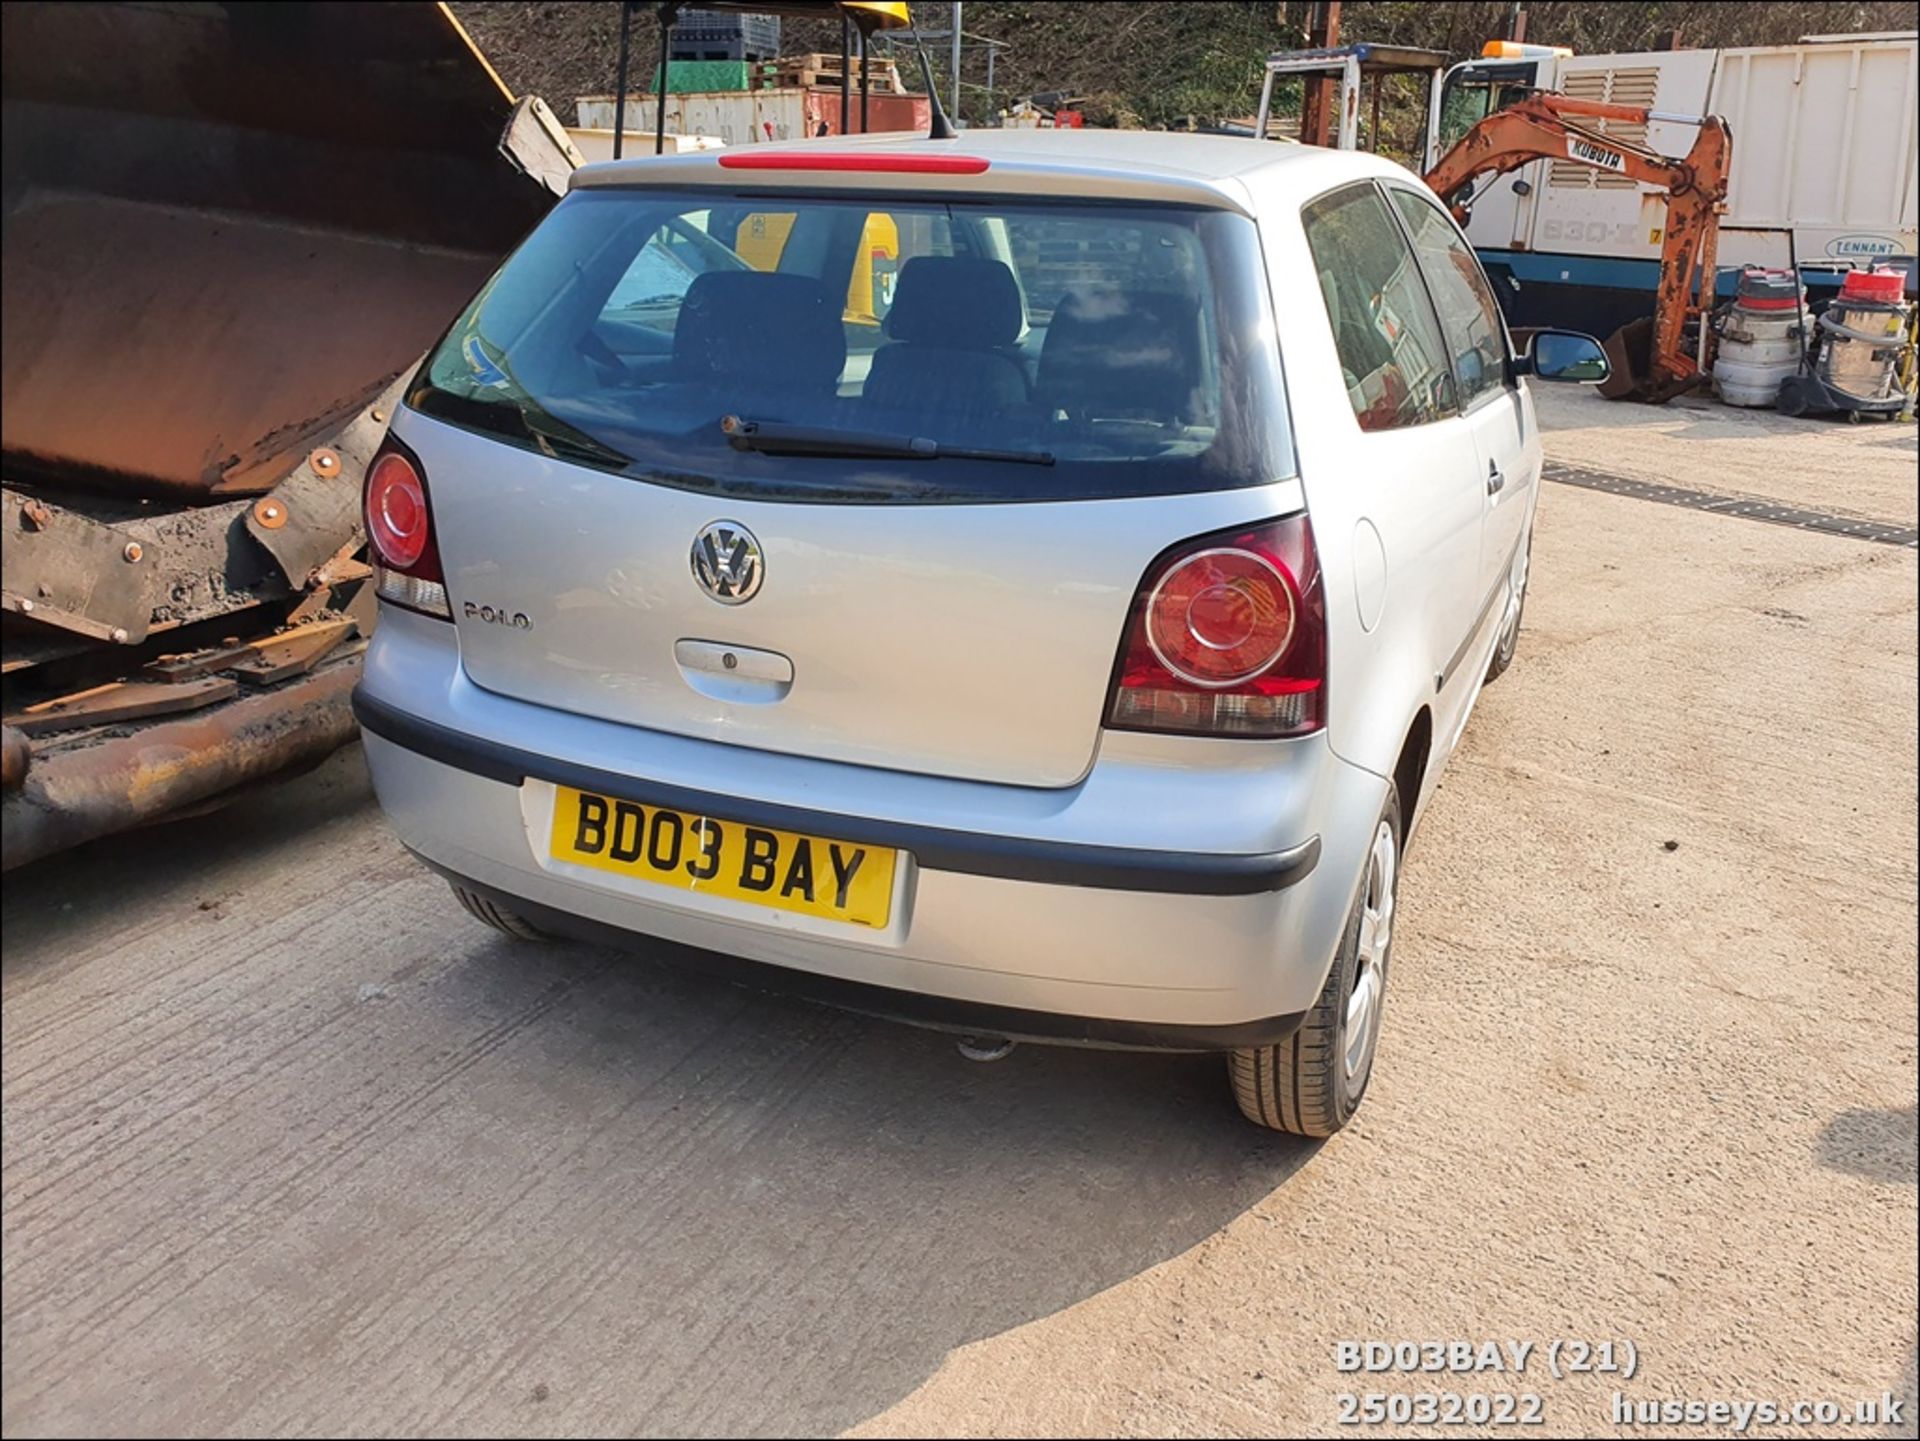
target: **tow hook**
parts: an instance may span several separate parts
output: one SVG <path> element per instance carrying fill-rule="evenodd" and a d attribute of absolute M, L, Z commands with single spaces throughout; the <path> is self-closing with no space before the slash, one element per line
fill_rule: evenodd
<path fill-rule="evenodd" d="M 1005 1038 L 995 1037 L 964 1036 L 957 1040 L 957 1047 L 961 1055 L 970 1061 L 988 1063 L 1003 1059 L 1014 1049 L 1016 1042 Z"/>

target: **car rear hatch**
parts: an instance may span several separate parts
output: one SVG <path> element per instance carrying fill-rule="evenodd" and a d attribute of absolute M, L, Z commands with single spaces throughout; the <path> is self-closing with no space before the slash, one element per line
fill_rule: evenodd
<path fill-rule="evenodd" d="M 467 674 L 500 694 L 647 728 L 826 759 L 1037 787 L 1070 786 L 1091 764 L 1129 604 L 1153 557 L 1183 538 L 1272 513 L 1271 483 L 1292 473 L 1252 222 L 1217 209 L 1140 205 L 1093 208 L 1003 197 L 964 208 L 941 196 L 873 199 L 672 186 L 576 192 L 459 320 L 416 383 L 398 430 L 422 461 Z"/>

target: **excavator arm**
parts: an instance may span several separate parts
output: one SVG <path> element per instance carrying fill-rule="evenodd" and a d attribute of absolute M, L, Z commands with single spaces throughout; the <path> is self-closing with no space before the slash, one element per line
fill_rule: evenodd
<path fill-rule="evenodd" d="M 1702 368 L 1682 347 L 1686 320 L 1713 305 L 1718 221 L 1727 189 L 1731 155 L 1731 133 L 1723 118 L 1667 115 L 1657 111 L 1538 92 L 1479 121 L 1437 163 L 1425 179 L 1464 225 L 1467 205 L 1464 195 L 1479 177 L 1505 174 L 1541 157 L 1584 165 L 1664 189 L 1667 199 L 1660 277 L 1652 323 L 1636 322 L 1610 338 L 1606 346 L 1615 368 L 1615 381 L 1602 389 L 1611 395 L 1661 403 L 1700 383 Z M 1581 121 L 1642 123 L 1667 119 L 1697 125 L 1700 132 L 1686 157 L 1677 159 L 1613 137 Z"/>

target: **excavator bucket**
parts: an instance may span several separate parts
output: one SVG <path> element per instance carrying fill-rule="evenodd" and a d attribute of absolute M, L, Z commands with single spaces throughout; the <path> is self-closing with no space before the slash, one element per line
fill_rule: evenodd
<path fill-rule="evenodd" d="M 442 7 L 428 4 L 8 4 L 1 15 L 5 96 L 4 447 L 8 469 L 130 495 L 200 499 L 266 491 L 328 429 L 369 401 L 420 353 L 554 197 L 498 154 L 512 100 Z"/>
<path fill-rule="evenodd" d="M 1630 322 L 1605 339 L 1603 348 L 1610 366 L 1610 376 L 1595 387 L 1607 399 L 1647 401 L 1653 389 L 1654 377 L 1650 374 L 1655 326 L 1652 317 L 1643 317 Z"/>
<path fill-rule="evenodd" d="M 1602 347 L 1611 367 L 1610 376 L 1595 387 L 1607 399 L 1661 405 L 1699 387 L 1707 377 L 1683 357 L 1663 365 L 1655 354 L 1656 317 L 1641 317 L 1620 328 L 1605 340 Z"/>
<path fill-rule="evenodd" d="M 402 378 L 503 256 L 552 205 L 577 157 L 540 101 L 516 103 L 443 4 L 10 3 L 0 8 L 0 92 L 4 95 L 4 262 L 0 269 L 0 434 L 4 473 L 5 864 L 208 800 L 214 792 L 311 759 L 352 734 L 340 676 L 370 622 L 357 489 Z M 155 785 L 144 738 L 157 730 L 199 750 Z M 329 626 L 303 635 L 287 661 L 287 626 Z"/>

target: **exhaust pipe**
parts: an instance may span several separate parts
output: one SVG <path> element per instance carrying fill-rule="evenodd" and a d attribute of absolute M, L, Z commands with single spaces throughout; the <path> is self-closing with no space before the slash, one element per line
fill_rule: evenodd
<path fill-rule="evenodd" d="M 1015 1047 L 1015 1041 L 1000 1037 L 965 1036 L 958 1039 L 956 1044 L 960 1054 L 968 1060 L 981 1063 L 988 1063 L 1004 1059 Z"/>

